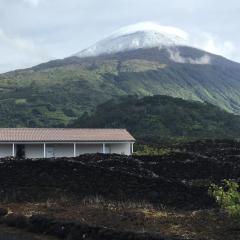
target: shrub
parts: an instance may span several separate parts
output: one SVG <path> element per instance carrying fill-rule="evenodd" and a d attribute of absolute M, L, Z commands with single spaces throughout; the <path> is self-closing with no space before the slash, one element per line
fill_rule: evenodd
<path fill-rule="evenodd" d="M 155 155 L 160 156 L 167 155 L 172 151 L 168 148 L 159 147 L 155 147 L 147 145 L 138 145 L 136 148 L 135 156 L 136 155 L 151 155 L 151 156 Z"/>
<path fill-rule="evenodd" d="M 218 205 L 224 210 L 231 216 L 233 217 L 240 218 L 240 191 L 239 193 L 240 188 L 239 184 L 231 180 L 224 180 L 222 186 L 217 186 L 219 185 L 212 184 L 209 189 L 209 194 L 214 197 Z"/>

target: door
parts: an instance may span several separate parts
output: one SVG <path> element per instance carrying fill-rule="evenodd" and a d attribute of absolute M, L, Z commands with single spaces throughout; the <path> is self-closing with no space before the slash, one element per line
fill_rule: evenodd
<path fill-rule="evenodd" d="M 47 158 L 51 158 L 55 157 L 54 152 L 54 147 L 46 147 L 46 156 Z"/>
<path fill-rule="evenodd" d="M 19 144 L 18 144 L 16 148 L 16 157 L 20 159 L 24 159 L 25 157 L 25 145 Z"/>

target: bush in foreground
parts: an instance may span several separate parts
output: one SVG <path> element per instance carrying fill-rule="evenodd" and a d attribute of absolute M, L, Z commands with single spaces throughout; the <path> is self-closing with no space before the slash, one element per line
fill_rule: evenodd
<path fill-rule="evenodd" d="M 240 219 L 240 191 L 239 193 L 240 188 L 239 184 L 233 181 L 229 180 L 224 180 L 222 186 L 220 186 L 213 184 L 210 186 L 209 191 L 210 195 L 214 197 L 218 205 L 224 210 L 231 216 Z"/>

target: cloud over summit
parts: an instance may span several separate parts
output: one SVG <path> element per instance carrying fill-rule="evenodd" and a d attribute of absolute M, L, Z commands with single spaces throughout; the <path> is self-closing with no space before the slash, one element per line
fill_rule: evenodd
<path fill-rule="evenodd" d="M 231 4 L 228 2 L 213 0 L 204 0 L 200 1 L 196 0 L 171 0 L 167 2 L 164 0 L 150 0 L 146 1 L 132 0 L 121 0 L 117 1 L 107 0 L 104 1 L 94 0 L 83 1 L 75 0 L 0 0 L 0 50 L 1 54 L 0 65 L 0 73 L 17 68 L 29 67 L 47 60 L 69 56 L 77 52 L 90 46 L 121 27 L 131 25 L 140 22 L 152 21 L 168 27 L 161 30 L 172 31 L 185 38 L 187 33 L 190 44 L 210 52 L 222 55 L 236 61 L 240 61 L 240 35 L 238 32 L 240 17 L 240 2 L 237 0 L 231 0 Z M 146 23 L 145 28 L 150 27 Z"/>

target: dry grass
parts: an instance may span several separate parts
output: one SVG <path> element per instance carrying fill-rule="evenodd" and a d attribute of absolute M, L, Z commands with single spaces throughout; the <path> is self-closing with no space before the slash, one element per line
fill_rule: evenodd
<path fill-rule="evenodd" d="M 43 203 L 8 204 L 5 204 L 0 207 L 7 207 L 9 211 L 18 214 L 23 214 L 27 216 L 30 216 L 34 214 L 46 214 L 61 219 L 72 221 L 78 221 L 94 225 L 108 227 L 119 230 L 126 230 L 138 232 L 157 232 L 170 237 L 181 236 L 187 239 L 191 238 L 199 240 L 240 240 L 240 224 L 237 222 L 232 220 L 226 215 L 215 210 L 183 211 L 179 211 L 161 206 L 155 209 L 151 204 L 144 202 L 135 203 L 131 202 L 118 202 L 108 201 L 99 196 L 86 198 L 79 202 L 75 202 L 64 199 L 58 202 L 49 200 Z"/>

